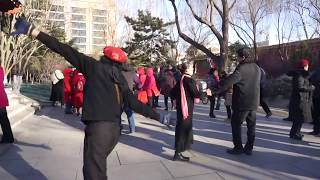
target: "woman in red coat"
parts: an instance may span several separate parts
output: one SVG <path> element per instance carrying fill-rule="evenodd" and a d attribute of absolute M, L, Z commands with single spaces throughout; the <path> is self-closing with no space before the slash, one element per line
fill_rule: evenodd
<path fill-rule="evenodd" d="M 148 100 L 148 104 L 149 106 L 153 106 L 153 96 L 159 96 L 160 94 L 160 92 L 157 87 L 156 80 L 155 80 L 153 68 L 148 68 L 147 71 L 147 76 L 146 81 L 143 88 L 144 89 L 147 91 Z"/>
<path fill-rule="evenodd" d="M 72 68 L 68 68 L 63 71 L 64 79 L 64 102 L 66 105 L 65 113 L 67 114 L 71 114 L 72 112 L 72 86 L 71 82 L 72 80 L 73 70 Z"/>
<path fill-rule="evenodd" d="M 137 70 L 137 72 L 139 76 L 140 83 L 138 84 L 136 84 L 136 86 L 138 93 L 138 100 L 143 103 L 146 104 L 148 101 L 147 93 L 146 90 L 143 89 L 144 83 L 145 85 L 146 78 L 145 71 L 144 67 L 139 67 Z"/>
<path fill-rule="evenodd" d="M 85 83 L 85 79 L 83 75 L 83 74 L 76 70 L 74 72 L 73 81 L 72 79 L 73 87 L 73 93 L 72 97 L 73 101 L 73 104 L 75 108 L 77 116 L 78 115 L 80 115 L 80 109 L 82 108 L 83 104 L 83 92 Z"/>
<path fill-rule="evenodd" d="M 7 113 L 6 107 L 9 105 L 7 95 L 5 91 L 3 82 L 4 80 L 4 71 L 2 67 L 0 65 L 0 122 L 3 134 L 2 139 L 0 142 L 1 143 L 13 143 L 14 141 L 14 140 L 10 123 L 8 118 Z"/>

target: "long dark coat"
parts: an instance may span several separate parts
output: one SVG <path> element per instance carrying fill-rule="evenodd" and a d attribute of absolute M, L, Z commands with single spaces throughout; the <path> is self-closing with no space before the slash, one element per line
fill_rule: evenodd
<path fill-rule="evenodd" d="M 297 122 L 301 121 L 306 122 L 311 122 L 312 120 L 311 105 L 312 107 L 312 93 L 314 88 L 313 88 L 311 83 L 309 80 L 309 72 L 307 71 L 301 70 L 297 70 L 289 73 L 287 74 L 292 77 L 292 91 L 289 106 L 289 110 L 292 116 L 293 121 L 297 121 Z"/>
<path fill-rule="evenodd" d="M 63 93 L 63 86 L 64 80 L 62 79 L 57 82 L 59 83 L 53 84 L 52 85 L 50 100 L 51 101 L 55 102 L 56 101 L 63 103 L 64 102 Z"/>
<path fill-rule="evenodd" d="M 193 142 L 193 132 L 192 127 L 193 127 L 192 123 L 193 115 L 194 102 L 194 98 L 198 98 L 200 97 L 200 93 L 196 87 L 196 83 L 192 78 L 188 77 L 184 77 L 183 82 L 184 87 L 186 95 L 187 102 L 189 115 L 187 119 L 183 120 L 182 110 L 181 105 L 181 97 L 180 86 L 180 82 L 177 82 L 176 86 L 172 89 L 171 94 L 172 97 L 176 99 L 177 113 L 177 122 L 175 132 L 175 150 L 179 153 L 184 151 L 188 149 L 190 149 L 191 145 Z"/>

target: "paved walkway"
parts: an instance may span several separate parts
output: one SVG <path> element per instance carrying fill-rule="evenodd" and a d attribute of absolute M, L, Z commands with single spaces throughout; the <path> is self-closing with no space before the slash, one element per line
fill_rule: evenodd
<path fill-rule="evenodd" d="M 230 155 L 225 152 L 226 148 L 232 147 L 230 124 L 224 122 L 225 114 L 224 109 L 217 112 L 217 119 L 208 119 L 208 106 L 202 105 L 197 105 L 195 110 L 194 125 L 195 142 L 192 151 L 188 153 L 192 157 L 190 162 L 175 162 L 171 161 L 174 152 L 173 148 L 174 142 L 174 132 L 161 124 L 138 115 L 135 116 L 137 123 L 137 132 L 133 134 L 124 133 L 121 137 L 120 141 L 108 159 L 108 175 L 110 180 L 192 180 L 251 179 L 320 179 L 320 138 L 306 135 L 303 142 L 296 141 L 288 138 L 288 133 L 291 123 L 282 121 L 280 117 L 273 117 L 268 121 L 261 113 L 258 118 L 256 145 L 252 156 L 243 155 L 237 156 Z M 18 180 L 82 180 L 82 158 L 83 126 L 78 117 L 64 114 L 62 109 L 49 107 L 43 109 L 36 115 L 23 122 L 13 130 L 17 141 L 6 151 L 0 154 L 0 180 Z M 304 125 L 304 133 L 311 130 L 311 125 Z M 5 145 L 0 145 L 1 149 Z"/>

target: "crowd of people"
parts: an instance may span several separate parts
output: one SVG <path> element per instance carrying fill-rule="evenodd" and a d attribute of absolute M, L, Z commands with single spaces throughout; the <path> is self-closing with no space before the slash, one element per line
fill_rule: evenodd
<path fill-rule="evenodd" d="M 24 34 L 34 37 L 53 51 L 64 57 L 74 68 L 68 68 L 64 70 L 55 70 L 51 76 L 52 84 L 52 93 L 50 99 L 54 102 L 59 101 L 66 106 L 66 113 L 81 114 L 81 119 L 85 126 L 83 161 L 83 175 L 85 180 L 106 180 L 106 159 L 118 142 L 121 131 L 121 115 L 124 111 L 127 115 L 131 132 L 135 132 L 135 124 L 133 116 L 133 111 L 162 123 L 160 115 L 155 109 L 159 107 L 158 100 L 161 93 L 164 97 L 165 111 L 176 110 L 176 117 L 175 140 L 173 160 L 189 161 L 190 157 L 185 156 L 183 152 L 191 148 L 193 141 L 193 116 L 194 104 L 198 102 L 201 95 L 196 80 L 192 78 L 192 73 L 186 63 L 179 66 L 166 65 L 160 68 L 146 67 L 140 67 L 135 70 L 128 65 L 126 53 L 119 48 L 107 46 L 103 50 L 103 54 L 98 61 L 77 51 L 68 45 L 60 42 L 55 38 L 39 30 L 24 19 L 17 19 L 15 26 L 16 30 L 15 35 Z M 215 118 L 214 110 L 220 108 L 220 100 L 224 96 L 227 113 L 227 121 L 231 121 L 232 137 L 234 147 L 227 150 L 228 153 L 236 155 L 244 153 L 252 156 L 255 139 L 256 113 L 260 104 L 266 112 L 266 117 L 270 117 L 272 113 L 264 101 L 263 94 L 265 74 L 263 70 L 253 58 L 248 48 L 242 48 L 237 51 L 237 58 L 238 64 L 233 73 L 229 74 L 222 72 L 219 77 L 218 69 L 211 67 L 207 80 L 208 87 L 207 94 L 210 101 L 210 109 L 208 113 L 210 118 Z M 293 77 L 292 82 L 293 88 L 289 106 L 290 117 L 293 121 L 290 138 L 302 140 L 301 129 L 303 122 L 314 121 L 314 130 L 311 134 L 319 134 L 319 127 L 320 71 L 318 70 L 313 73 L 309 73 L 309 62 L 304 59 L 297 64 L 297 69 L 288 74 Z M 14 141 L 11 131 L 10 124 L 6 114 L 7 99 L 4 90 L 0 82 L 0 113 L 2 129 L 7 128 L 2 140 L 10 143 Z M 245 120 L 248 130 L 246 143 L 243 147 L 241 136 L 241 125 Z M 169 98 L 172 106 L 169 106 Z M 2 76 L 0 70 L 0 81 Z"/>

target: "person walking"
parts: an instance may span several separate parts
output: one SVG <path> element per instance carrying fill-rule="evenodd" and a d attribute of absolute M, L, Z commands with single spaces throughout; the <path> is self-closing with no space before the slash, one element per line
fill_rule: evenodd
<path fill-rule="evenodd" d="M 64 76 L 60 69 L 59 71 L 57 68 L 51 75 L 52 86 L 51 90 L 50 101 L 52 101 L 52 104 L 54 107 L 57 101 L 60 102 L 61 107 L 62 107 L 64 103 L 63 96 L 63 92 Z"/>
<path fill-rule="evenodd" d="M 65 114 L 72 114 L 72 108 L 73 104 L 72 99 L 72 83 L 73 71 L 75 71 L 71 68 L 67 68 L 63 71 L 64 79 L 64 89 L 63 87 L 64 92 L 64 96 L 65 110 Z"/>
<path fill-rule="evenodd" d="M 85 78 L 83 74 L 77 70 L 74 70 L 72 81 L 73 86 L 72 91 L 72 99 L 75 111 L 75 114 L 78 116 L 80 116 L 82 108 L 83 108 L 83 93 L 86 79 Z"/>
<path fill-rule="evenodd" d="M 146 106 L 139 102 L 128 87 L 128 85 L 122 73 L 122 63 L 127 62 L 127 55 L 120 49 L 115 47 L 107 46 L 103 49 L 103 54 L 99 61 L 96 60 L 79 52 L 68 45 L 60 42 L 55 38 L 45 33 L 40 31 L 24 19 L 21 18 L 16 21 L 15 27 L 16 31 L 12 35 L 17 35 L 24 34 L 32 36 L 44 44 L 51 50 L 61 55 L 86 77 L 86 83 L 84 89 L 84 102 L 83 113 L 81 119 L 85 125 L 84 149 L 83 154 L 83 174 L 84 180 L 108 180 L 107 173 L 106 159 L 112 151 L 119 140 L 120 132 L 121 109 L 124 103 L 137 112 L 143 115 L 159 121 L 161 116 L 150 107 Z"/>
<path fill-rule="evenodd" d="M 232 107 L 231 109 L 232 103 L 232 96 L 233 88 L 231 85 L 226 91 L 224 94 L 224 96 L 225 102 L 224 102 L 227 112 L 227 119 L 224 121 L 229 122 L 231 121 L 232 113 Z M 223 85 L 224 81 L 226 80 L 228 76 L 226 72 L 224 70 L 221 74 L 221 78 L 220 85 Z"/>
<path fill-rule="evenodd" d="M 183 155 L 182 153 L 187 150 L 191 148 L 191 144 L 193 143 L 193 122 L 192 124 L 193 119 L 194 99 L 196 98 L 200 98 L 200 93 L 197 88 L 195 80 L 192 79 L 190 74 L 188 74 L 187 69 L 187 65 L 182 63 L 181 68 L 181 72 L 182 76 L 180 82 L 176 84 L 176 86 L 171 90 L 171 95 L 176 101 L 177 118 L 177 122 L 175 132 L 175 153 L 173 159 L 173 161 L 179 160 L 184 161 L 188 161 L 191 159 Z"/>
<path fill-rule="evenodd" d="M 143 89 L 146 90 L 148 98 L 148 105 L 151 107 L 156 108 L 153 103 L 153 97 L 155 96 L 159 96 L 160 94 L 160 92 L 157 87 L 156 81 L 154 75 L 153 68 L 147 68 L 147 77 L 145 82 L 144 85 Z"/>
<path fill-rule="evenodd" d="M 208 98 L 210 102 L 210 108 L 209 117 L 212 118 L 216 118 L 215 113 L 214 115 L 214 110 L 215 106 L 216 96 L 215 97 L 214 92 L 218 89 L 220 81 L 219 79 L 218 72 L 215 68 L 211 68 L 208 74 L 207 82 L 208 86 L 208 90 L 209 88 L 211 92 L 211 96 L 208 96 Z M 219 96 L 221 95 L 217 95 L 217 97 Z"/>
<path fill-rule="evenodd" d="M 319 135 L 320 133 L 320 69 L 318 66 L 313 72 L 310 78 L 311 83 L 315 86 L 315 89 L 313 95 L 313 107 L 312 111 L 313 117 L 313 123 L 314 123 L 313 127 L 313 131 L 308 134 L 315 135 Z"/>
<path fill-rule="evenodd" d="M 255 60 L 251 57 L 250 48 L 242 48 L 237 51 L 237 59 L 239 63 L 234 72 L 226 79 L 221 87 L 217 90 L 216 94 L 220 94 L 226 91 L 231 86 L 233 86 L 232 107 L 233 112 L 232 114 L 231 121 L 232 133 L 234 148 L 226 150 L 228 153 L 237 155 L 244 153 L 248 155 L 252 155 L 255 137 L 256 117 L 256 112 L 259 104 L 260 94 L 260 87 L 261 73 L 260 69 L 254 61 Z M 248 129 L 247 134 L 247 142 L 244 148 L 242 144 L 241 133 L 241 126 L 244 120 L 245 121 Z"/>
<path fill-rule="evenodd" d="M 174 100 L 171 96 L 171 91 L 174 87 L 176 84 L 176 80 L 172 71 L 172 68 L 168 68 L 170 69 L 165 70 L 164 74 L 162 78 L 161 85 L 160 83 L 161 94 L 164 95 L 165 109 L 167 112 L 168 110 L 168 100 L 170 96 L 171 102 L 171 109 L 175 108 L 174 107 Z"/>
<path fill-rule="evenodd" d="M 126 67 L 122 69 L 124 70 L 122 72 L 128 84 L 129 89 L 133 90 L 134 82 L 136 74 L 135 73 L 133 69 L 127 64 L 126 63 Z M 134 133 L 135 131 L 135 122 L 133 114 L 133 110 L 125 104 L 123 107 L 122 111 L 124 111 L 126 113 L 128 121 L 129 127 L 129 131 L 130 133 Z"/>
<path fill-rule="evenodd" d="M 312 114 L 311 110 L 312 102 L 312 95 L 313 91 L 315 88 L 311 83 L 309 80 L 310 76 L 309 69 L 309 63 L 307 59 L 301 59 L 297 64 L 297 69 L 288 74 L 292 76 L 292 91 L 290 99 L 290 104 L 292 116 L 291 116 L 293 123 L 292 122 L 292 127 L 290 131 L 290 138 L 298 140 L 302 140 L 303 139 L 303 135 L 301 133 L 301 129 L 304 122 L 312 122 Z"/>
<path fill-rule="evenodd" d="M 149 103 L 148 102 L 148 100 L 147 91 L 143 89 L 146 79 L 145 71 L 144 67 L 139 67 L 137 70 L 137 72 L 139 76 L 138 81 L 139 79 L 139 82 L 135 81 L 135 87 L 137 91 L 138 99 L 141 102 L 145 104 Z"/>
<path fill-rule="evenodd" d="M 266 116 L 264 117 L 268 118 L 273 115 L 272 114 L 272 113 L 269 107 L 264 98 L 264 94 L 266 81 L 267 77 L 266 79 L 266 74 L 265 70 L 261 67 L 259 63 L 256 64 L 259 66 L 259 67 L 261 71 L 261 75 L 260 90 L 260 105 L 265 112 L 266 114 Z"/>
<path fill-rule="evenodd" d="M 9 106 L 8 98 L 6 93 L 5 90 L 3 82 L 4 80 L 5 74 L 4 70 L 2 66 L 0 66 L 0 121 L 1 127 L 3 134 L 2 138 L 0 142 L 1 143 L 13 143 L 14 141 L 14 139 L 11 127 L 10 122 L 8 118 L 6 107 Z"/>

